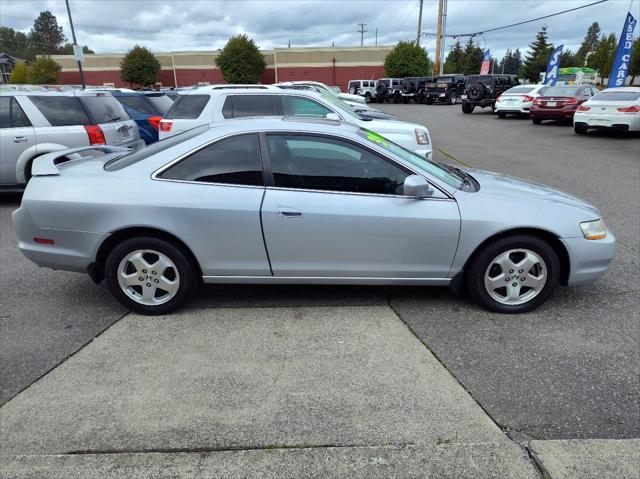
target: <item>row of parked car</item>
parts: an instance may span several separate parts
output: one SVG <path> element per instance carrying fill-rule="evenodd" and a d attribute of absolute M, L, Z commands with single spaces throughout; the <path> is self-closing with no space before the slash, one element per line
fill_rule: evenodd
<path fill-rule="evenodd" d="M 560 84 L 553 86 L 538 84 L 521 84 L 516 76 L 500 74 L 486 75 L 447 75 L 435 77 L 384 78 L 377 80 L 353 80 L 349 82 L 349 93 L 362 96 L 367 103 L 380 102 L 407 103 L 411 101 L 428 104 L 439 102 L 454 104 L 460 101 L 463 114 L 470 114 L 477 108 L 490 108 L 501 118 L 511 115 L 528 115 L 536 125 L 546 120 L 559 120 L 573 124 L 576 134 L 584 134 L 590 129 L 613 129 L 623 131 L 640 131 L 640 87 L 620 87 L 599 91 L 593 84 L 573 85 Z"/>
<path fill-rule="evenodd" d="M 292 82 L 273 85 L 210 85 L 168 92 L 152 91 L 145 92 L 114 88 L 58 91 L 22 90 L 0 91 L 0 187 L 4 189 L 22 189 L 32 175 L 32 166 L 35 159 L 45 154 L 70 148 L 97 145 L 119 146 L 137 149 L 197 126 L 232 118 L 267 116 L 292 116 L 319 117 L 356 124 L 375 132 L 426 158 L 432 158 L 432 149 L 429 131 L 422 125 L 399 121 L 397 117 L 372 108 L 361 97 L 338 92 L 321 83 L 313 82 Z"/>

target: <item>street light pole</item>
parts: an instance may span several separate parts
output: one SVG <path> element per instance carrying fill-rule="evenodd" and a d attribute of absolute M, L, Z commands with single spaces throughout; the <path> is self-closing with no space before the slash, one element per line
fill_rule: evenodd
<path fill-rule="evenodd" d="M 417 37 L 416 42 L 418 46 L 420 45 L 421 29 L 422 22 L 423 4 L 423 0 L 420 0 L 419 7 L 419 13 L 418 24 Z"/>
<path fill-rule="evenodd" d="M 77 45 L 76 37 L 69 5 L 69 0 L 65 0 L 67 10 L 72 34 L 72 37 L 74 45 Z M 83 91 L 86 88 L 83 71 L 82 66 L 80 60 L 77 61 Z"/>

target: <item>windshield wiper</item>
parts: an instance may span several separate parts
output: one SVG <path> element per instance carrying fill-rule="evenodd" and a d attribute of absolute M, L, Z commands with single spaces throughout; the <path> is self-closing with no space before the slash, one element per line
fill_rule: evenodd
<path fill-rule="evenodd" d="M 448 171 L 453 174 L 461 180 L 463 185 L 468 189 L 472 189 L 473 186 L 471 180 L 473 177 L 460 168 L 447 164 L 448 163 L 439 162 L 438 164 L 443 167 Z"/>

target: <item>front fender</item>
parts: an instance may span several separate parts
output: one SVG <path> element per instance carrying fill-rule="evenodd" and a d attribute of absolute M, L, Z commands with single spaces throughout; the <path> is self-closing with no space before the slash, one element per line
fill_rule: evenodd
<path fill-rule="evenodd" d="M 24 151 L 18 158 L 16 165 L 16 178 L 18 184 L 26 184 L 27 180 L 25 175 L 27 166 L 31 160 L 38 156 L 48 153 L 68 149 L 68 146 L 52 143 L 41 143 L 33 146 Z"/>

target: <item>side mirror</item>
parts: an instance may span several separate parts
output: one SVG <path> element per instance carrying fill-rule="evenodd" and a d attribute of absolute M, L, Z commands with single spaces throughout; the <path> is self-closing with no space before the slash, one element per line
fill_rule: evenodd
<path fill-rule="evenodd" d="M 332 112 L 325 114 L 325 119 L 333 121 L 341 121 L 341 117 L 336 113 Z"/>
<path fill-rule="evenodd" d="M 403 195 L 416 198 L 423 198 L 432 197 L 433 191 L 429 184 L 422 176 L 416 175 L 409 175 L 405 180 L 403 186 Z"/>

